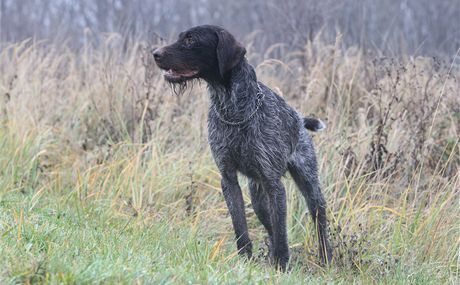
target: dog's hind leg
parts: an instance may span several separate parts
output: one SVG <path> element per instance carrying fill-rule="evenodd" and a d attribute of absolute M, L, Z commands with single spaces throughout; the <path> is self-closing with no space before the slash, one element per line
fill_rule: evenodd
<path fill-rule="evenodd" d="M 229 212 L 231 216 L 233 226 L 237 242 L 237 247 L 240 254 L 245 254 L 248 258 L 252 258 L 252 244 L 249 237 L 246 218 L 245 215 L 244 203 L 242 194 L 240 186 L 239 187 L 236 171 L 226 171 L 222 173 L 222 178 L 221 182 L 223 193 Z"/>
<path fill-rule="evenodd" d="M 332 258 L 332 250 L 327 233 L 326 204 L 325 200 L 321 192 L 317 171 L 317 163 L 314 154 L 313 146 L 304 141 L 299 143 L 292 160 L 288 165 L 289 171 L 305 199 L 311 215 L 315 224 L 319 241 L 319 252 L 321 260 L 324 264 L 328 264 Z"/>

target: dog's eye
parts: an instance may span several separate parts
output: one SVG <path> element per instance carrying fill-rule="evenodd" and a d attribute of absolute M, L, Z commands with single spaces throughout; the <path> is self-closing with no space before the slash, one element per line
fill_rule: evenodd
<path fill-rule="evenodd" d="M 187 35 L 184 39 L 184 44 L 188 47 L 192 46 L 195 42 L 195 41 L 191 35 Z"/>

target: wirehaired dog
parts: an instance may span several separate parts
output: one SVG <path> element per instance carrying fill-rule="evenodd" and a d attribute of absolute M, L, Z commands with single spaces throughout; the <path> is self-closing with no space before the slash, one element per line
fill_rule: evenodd
<path fill-rule="evenodd" d="M 198 78 L 207 82 L 211 100 L 208 119 L 208 138 L 213 157 L 222 176 L 221 183 L 223 193 L 232 221 L 239 253 L 252 257 L 252 244 L 249 238 L 242 193 L 237 178 L 237 171 L 248 177 L 252 205 L 257 216 L 268 232 L 270 241 L 270 257 L 280 269 L 285 270 L 289 259 L 289 251 L 286 227 L 286 194 L 281 178 L 288 170 L 305 199 L 316 226 L 319 240 L 319 254 L 323 263 L 328 263 L 333 256 L 327 233 L 326 204 L 320 189 L 315 151 L 310 137 L 306 130 L 317 131 L 325 127 L 320 120 L 313 118 L 303 118 L 278 95 L 262 83 L 258 81 L 254 69 L 245 58 L 246 50 L 229 32 L 218 26 L 205 25 L 192 28 L 180 34 L 176 43 L 153 50 L 153 55 L 158 67 L 163 70 L 165 79 L 169 82 L 183 86 L 187 81 Z"/>

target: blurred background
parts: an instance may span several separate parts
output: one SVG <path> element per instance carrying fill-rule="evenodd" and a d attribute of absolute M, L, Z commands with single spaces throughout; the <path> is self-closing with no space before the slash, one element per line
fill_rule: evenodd
<path fill-rule="evenodd" d="M 27 38 L 67 40 L 75 47 L 84 44 L 86 32 L 96 34 L 114 32 L 122 34 L 127 41 L 148 37 L 162 37 L 168 39 L 184 29 L 201 24 L 210 23 L 224 26 L 240 38 L 255 37 L 254 47 L 263 50 L 275 43 L 287 43 L 292 50 L 298 49 L 318 36 L 327 41 L 334 41 L 338 33 L 343 34 L 343 47 L 357 46 L 387 55 L 398 55 L 402 53 L 431 55 L 454 54 L 460 45 L 460 0 L 387 0 L 383 1 L 369 0 L 289 0 L 285 1 L 273 0 L 234 1 L 220 0 L 156 0 L 152 1 L 134 0 L 52 0 L 48 1 L 36 0 L 0 0 L 1 30 L 1 42 L 17 42 Z"/>

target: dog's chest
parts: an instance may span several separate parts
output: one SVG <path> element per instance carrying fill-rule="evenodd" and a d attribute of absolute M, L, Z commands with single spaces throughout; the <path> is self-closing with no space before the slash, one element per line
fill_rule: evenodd
<path fill-rule="evenodd" d="M 250 143 L 252 135 L 251 131 L 247 127 L 231 126 L 227 125 L 222 122 L 215 122 L 209 122 L 208 127 L 208 137 L 211 149 L 215 153 L 221 153 L 232 156 L 236 158 L 241 159 L 244 154 L 250 151 L 252 147 Z"/>
<path fill-rule="evenodd" d="M 247 126 L 231 126 L 219 121 L 213 120 L 208 123 L 208 138 L 211 150 L 216 161 L 218 163 L 223 160 L 223 162 L 230 162 L 240 169 L 238 170 L 250 167 L 257 159 L 257 150 L 261 147 L 258 147 L 253 130 Z"/>

